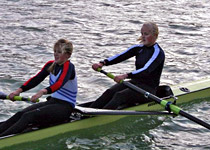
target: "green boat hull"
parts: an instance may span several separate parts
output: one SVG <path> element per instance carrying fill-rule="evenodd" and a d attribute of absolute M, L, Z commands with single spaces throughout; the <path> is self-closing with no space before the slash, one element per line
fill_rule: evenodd
<path fill-rule="evenodd" d="M 116 122 L 123 118 L 128 116 L 118 115 L 115 116 L 111 115 L 105 115 L 101 116 L 93 117 L 76 121 L 69 123 L 67 123 L 48 128 L 30 132 L 6 138 L 0 140 L 0 149 L 15 149 L 25 145 L 32 145 L 38 143 L 43 140 L 44 141 L 50 138 L 55 136 L 62 135 L 70 134 L 73 132 L 79 132 L 82 130 L 103 126 L 107 124 L 112 124 L 110 123 Z M 182 84 L 174 86 L 171 87 L 175 95 L 178 99 L 176 102 L 177 106 L 178 105 L 199 99 L 201 100 L 201 99 L 210 97 L 210 79 L 206 78 L 208 79 L 198 80 L 200 81 L 195 81 L 191 83 Z M 125 109 L 128 110 L 149 111 L 161 111 L 165 109 L 160 105 L 154 102 L 150 102 L 145 104 L 132 107 Z M 188 89 L 188 91 L 181 91 L 179 87 L 183 87 Z M 174 101 L 174 98 L 169 98 L 166 100 L 170 101 Z"/>

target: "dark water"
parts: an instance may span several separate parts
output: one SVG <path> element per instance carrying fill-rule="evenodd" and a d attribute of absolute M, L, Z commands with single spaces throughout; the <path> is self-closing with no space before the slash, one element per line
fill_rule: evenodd
<path fill-rule="evenodd" d="M 210 47 L 209 41 L 210 37 L 210 1 L 207 0 L 203 1 L 196 0 L 192 1 L 186 0 L 143 0 L 139 1 L 135 0 L 126 1 L 118 0 L 113 1 L 109 0 L 93 1 L 75 0 L 2 0 L 0 2 L 0 71 L 0 91 L 8 93 L 16 89 L 25 81 L 33 75 L 38 72 L 47 60 L 53 59 L 53 45 L 58 39 L 63 38 L 71 40 L 74 46 L 74 52 L 71 60 L 75 64 L 77 71 L 79 90 L 78 102 L 82 102 L 96 99 L 104 90 L 114 84 L 114 82 L 91 69 L 91 64 L 113 55 L 126 49 L 130 46 L 137 43 L 136 40 L 140 34 L 140 29 L 144 21 L 153 21 L 158 24 L 160 31 L 158 42 L 165 51 L 166 55 L 166 59 L 165 66 L 161 80 L 161 84 L 167 84 L 171 85 L 204 78 L 208 77 L 210 72 L 210 55 L 209 51 Z M 146 128 L 138 127 L 138 124 L 142 124 L 145 120 L 141 118 L 136 118 L 132 120 L 133 124 L 126 124 L 126 126 L 131 126 L 131 128 L 116 128 L 113 132 L 103 131 L 103 135 L 97 134 L 93 136 L 75 135 L 64 138 L 62 142 L 57 143 L 68 149 L 172 149 L 209 149 L 210 142 L 208 142 L 210 137 L 209 132 L 201 127 L 193 123 L 182 117 L 170 118 L 155 117 L 149 120 L 156 127 Z M 5 120 L 17 111 L 31 104 L 23 102 L 0 101 L 0 121 Z M 184 107 L 187 111 L 200 118 L 209 121 L 209 101 L 205 101 L 197 104 L 185 105 Z M 115 74 L 132 71 L 134 68 L 134 59 L 130 59 L 124 63 L 104 68 Z M 35 93 L 38 89 L 47 86 L 49 80 L 45 80 L 40 86 L 23 94 L 23 96 L 30 96 Z"/>

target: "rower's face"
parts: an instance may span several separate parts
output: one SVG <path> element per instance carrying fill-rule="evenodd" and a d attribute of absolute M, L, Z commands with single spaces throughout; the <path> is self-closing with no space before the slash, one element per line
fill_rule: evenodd
<path fill-rule="evenodd" d="M 143 45 L 147 46 L 151 46 L 155 43 L 156 39 L 156 36 L 152 33 L 152 29 L 151 26 L 147 25 L 143 25 L 141 29 L 141 31 L 142 41 Z"/>
<path fill-rule="evenodd" d="M 61 49 L 58 48 L 54 50 L 54 55 L 55 63 L 59 64 L 63 64 L 65 62 L 69 59 L 69 54 L 65 53 L 63 53 Z"/>

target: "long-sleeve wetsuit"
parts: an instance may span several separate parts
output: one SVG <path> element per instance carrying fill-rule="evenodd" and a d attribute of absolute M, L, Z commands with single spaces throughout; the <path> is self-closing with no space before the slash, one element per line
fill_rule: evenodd
<path fill-rule="evenodd" d="M 128 78 L 131 78 L 130 82 L 138 86 L 151 93 L 155 94 L 155 90 L 158 86 L 160 82 L 160 79 L 164 64 L 165 59 L 165 55 L 163 50 L 162 49 L 158 44 L 159 43 L 155 43 L 153 46 L 149 47 L 142 45 L 136 45 L 132 46 L 125 51 L 121 53 L 114 56 L 108 58 L 104 60 L 106 66 L 107 66 L 119 63 L 125 60 L 135 56 L 136 60 L 135 62 L 136 70 L 132 71 L 133 72 L 128 73 Z M 131 103 L 131 104 L 136 103 L 143 103 L 148 102 L 148 100 L 144 98 L 141 94 L 137 93 L 126 87 L 122 84 L 117 84 L 104 92 L 90 107 L 97 108 L 116 109 L 119 105 Z"/>
<path fill-rule="evenodd" d="M 77 82 L 75 70 L 74 66 L 70 61 L 66 61 L 63 65 L 55 65 L 54 70 L 54 74 L 49 73 L 48 69 L 54 61 L 48 61 L 41 70 L 41 71 L 22 85 L 21 88 L 26 91 L 36 86 L 40 83 L 49 75 L 50 77 L 50 86 L 47 87 L 47 95 L 52 93 L 51 98 L 47 101 L 34 104 L 18 112 L 13 116 L 9 119 L 0 125 L 0 136 L 4 136 L 6 135 L 19 133 L 25 129 L 30 124 L 41 126 L 49 126 L 47 125 L 63 122 L 69 119 L 71 113 L 76 103 L 77 87 Z"/>

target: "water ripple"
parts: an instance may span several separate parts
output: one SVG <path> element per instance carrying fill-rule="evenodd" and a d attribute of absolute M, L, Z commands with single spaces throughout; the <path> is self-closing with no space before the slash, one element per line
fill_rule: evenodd
<path fill-rule="evenodd" d="M 75 65 L 77 70 L 79 91 L 78 102 L 82 102 L 96 99 L 104 90 L 114 84 L 114 82 L 91 69 L 92 64 L 127 49 L 130 46 L 137 43 L 136 39 L 140 36 L 140 28 L 143 22 L 153 20 L 159 25 L 160 32 L 158 42 L 165 51 L 166 57 L 165 65 L 161 80 L 161 84 L 176 84 L 208 77 L 210 73 L 210 55 L 209 51 L 210 27 L 210 3 L 206 0 L 202 1 L 198 0 L 191 1 L 175 0 L 143 0 L 139 1 L 135 0 L 125 1 L 119 0 L 115 1 L 109 0 L 96 1 L 74 0 L 1 0 L 0 3 L 0 28 L 1 32 L 0 41 L 0 90 L 8 93 L 18 87 L 27 79 L 39 71 L 47 60 L 53 59 L 53 44 L 60 38 L 65 38 L 71 40 L 74 45 L 74 51 L 71 60 Z M 93 141 L 89 141 L 89 137 L 81 138 L 75 141 L 77 146 L 82 145 L 84 149 L 92 148 L 91 143 L 96 147 L 100 147 L 103 142 L 109 146 L 107 149 L 167 149 L 166 144 L 169 149 L 191 149 L 200 147 L 208 149 L 209 142 L 204 143 L 203 141 L 209 141 L 209 137 L 201 128 L 190 123 L 185 119 L 178 117 L 174 119 L 168 119 L 160 128 L 156 128 L 163 122 L 157 119 L 152 119 L 145 125 L 141 119 L 132 120 L 137 127 L 133 132 L 134 126 L 122 127 L 127 130 L 126 134 L 116 134 L 122 130 L 116 130 L 115 134 L 107 133 L 103 136 L 93 138 Z M 134 71 L 134 59 L 131 59 L 121 64 L 108 67 L 105 69 L 117 75 L 121 73 Z M 1 105 L 8 105 L 8 107 L 1 107 L 0 121 L 12 115 L 12 110 L 17 111 L 16 107 L 21 108 L 25 106 L 24 103 L 12 104 L 1 103 Z M 209 104 L 192 105 L 195 109 L 189 109 L 198 116 L 208 120 L 209 108 Z M 30 97 L 38 89 L 35 89 L 25 94 Z M 39 88 L 47 86 L 49 80 L 46 80 Z M 72 144 L 75 139 L 70 139 L 68 142 Z M 186 124 L 190 126 L 191 130 L 185 127 Z M 202 130 L 202 133 L 197 132 L 197 128 Z M 185 140 L 183 135 L 189 136 Z M 119 141 L 116 137 L 122 138 Z M 151 130 L 151 134 L 147 132 Z"/>

